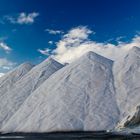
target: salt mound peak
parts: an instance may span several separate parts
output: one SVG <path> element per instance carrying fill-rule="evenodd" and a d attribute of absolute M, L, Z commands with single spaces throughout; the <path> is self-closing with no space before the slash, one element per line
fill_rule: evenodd
<path fill-rule="evenodd" d="M 105 64 L 111 66 L 113 62 L 113 61 L 98 54 L 92 51 L 90 51 L 86 53 L 81 57 L 79 58 L 82 59 L 88 59 L 93 61 L 97 61 Z"/>
<path fill-rule="evenodd" d="M 130 49 L 128 53 L 125 57 L 125 60 L 127 58 L 131 59 L 138 58 L 136 57 L 140 58 L 140 48 L 135 46 L 131 49 Z"/>
<path fill-rule="evenodd" d="M 24 63 L 18 66 L 18 67 L 7 73 L 3 76 L 0 78 L 0 96 L 1 96 L 9 90 L 10 90 L 11 87 L 19 80 L 27 73 L 32 69 L 34 65 L 30 64 L 32 63 L 27 62 L 25 63 Z"/>
<path fill-rule="evenodd" d="M 140 48 L 136 46 L 135 46 L 129 51 L 132 52 L 140 52 Z"/>
<path fill-rule="evenodd" d="M 63 67 L 63 65 L 56 61 L 50 58 L 42 62 L 34 67 L 26 74 L 17 82 L 16 83 L 12 88 L 12 89 L 7 92 L 2 96 L 0 96 L 1 103 L 0 110 L 1 113 L 0 118 L 0 127 L 4 125 L 9 119 L 20 107 L 29 95 L 35 90 L 48 78 L 55 72 L 61 68 Z M 28 68 L 30 65 L 29 63 L 25 63 L 16 69 L 16 70 L 20 68 L 21 68 L 21 70 Z"/>

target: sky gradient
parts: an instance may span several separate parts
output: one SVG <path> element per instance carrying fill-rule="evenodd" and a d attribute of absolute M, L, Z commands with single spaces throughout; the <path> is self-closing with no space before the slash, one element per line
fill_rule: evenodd
<path fill-rule="evenodd" d="M 76 56 L 69 56 L 74 51 L 67 46 L 68 51 L 64 55 L 64 46 L 62 51 L 62 45 L 67 45 L 73 48 L 82 45 L 86 45 L 82 51 L 90 50 L 89 45 L 93 47 L 99 45 L 103 46 L 111 44 L 111 46 L 120 44 L 120 42 L 126 45 L 130 44 L 134 44 L 139 45 L 140 21 L 140 0 L 76 0 L 20 0 L 0 0 L 0 73 L 3 73 L 22 63 L 26 61 L 30 61 L 35 64 L 40 62 L 52 54 L 59 54 L 55 57 L 59 60 L 64 63 L 67 57 L 71 57 L 71 60 L 67 60 L 66 62 L 70 62 Z M 65 56 L 61 59 L 61 55 Z M 79 36 L 81 34 L 84 36 Z M 77 55 L 77 51 L 75 54 Z"/>

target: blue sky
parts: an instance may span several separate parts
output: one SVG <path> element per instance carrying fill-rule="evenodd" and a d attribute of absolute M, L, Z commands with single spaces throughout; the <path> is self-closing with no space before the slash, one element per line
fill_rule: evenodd
<path fill-rule="evenodd" d="M 121 42 L 128 45 L 128 42 L 132 44 L 138 42 L 138 40 L 140 29 L 140 0 L 74 0 L 0 0 L 0 73 L 5 72 L 19 64 L 26 61 L 30 61 L 33 63 L 38 63 L 46 58 L 51 54 L 57 54 L 56 58 L 61 61 L 65 62 L 66 57 L 70 57 L 72 60 L 75 56 L 70 55 L 73 51 L 67 47 L 68 51 L 64 55 L 64 48 L 62 53 L 62 45 L 66 45 L 72 47 L 77 47 L 77 44 L 82 46 L 86 44 L 98 45 L 102 45 L 104 48 L 105 43 L 109 43 L 112 45 L 116 45 Z M 69 39 L 73 42 L 73 38 L 70 33 L 71 30 L 77 31 L 73 33 L 78 35 L 76 37 L 77 40 L 74 40 L 74 44 L 70 46 Z M 78 30 L 80 34 L 82 30 L 83 36 L 79 37 Z M 86 46 L 83 51 L 90 49 Z M 76 52 L 75 55 L 80 54 Z M 63 58 L 60 58 L 62 54 Z M 84 42 L 85 44 L 80 44 Z M 96 44 L 92 43 L 96 42 Z"/>

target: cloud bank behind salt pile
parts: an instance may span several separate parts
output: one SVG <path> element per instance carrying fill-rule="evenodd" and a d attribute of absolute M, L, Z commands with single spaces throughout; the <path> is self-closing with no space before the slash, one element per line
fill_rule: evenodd
<path fill-rule="evenodd" d="M 52 51 L 53 57 L 58 61 L 62 63 L 70 63 L 74 61 L 85 53 L 91 51 L 93 51 L 99 54 L 112 60 L 115 60 L 126 54 L 131 48 L 135 46 L 139 47 L 140 45 L 140 36 L 138 35 L 137 35 L 129 42 L 123 42 L 119 41 L 118 40 L 117 45 L 112 43 L 102 43 L 89 39 L 89 37 L 91 34 L 95 34 L 96 33 L 88 28 L 89 27 L 83 26 L 77 26 L 79 27 L 72 28 L 67 34 L 63 35 L 62 39 L 58 42 L 56 43 L 57 47 L 56 49 Z"/>

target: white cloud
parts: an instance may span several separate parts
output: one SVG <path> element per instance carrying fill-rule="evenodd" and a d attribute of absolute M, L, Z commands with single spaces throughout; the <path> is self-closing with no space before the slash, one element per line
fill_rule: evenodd
<path fill-rule="evenodd" d="M 47 48 L 43 49 L 42 51 L 42 49 L 38 49 L 37 51 L 44 55 L 50 55 L 51 51 L 51 49 Z"/>
<path fill-rule="evenodd" d="M 6 18 L 9 22 L 10 20 L 10 23 L 17 24 L 22 24 L 20 25 L 25 24 L 30 24 L 34 23 L 36 17 L 39 16 L 39 13 L 35 12 L 29 13 L 28 14 L 24 12 L 21 13 L 17 15 L 19 16 L 5 16 L 5 20 Z"/>
<path fill-rule="evenodd" d="M 13 62 L 9 60 L 8 60 L 5 58 L 0 58 L 0 68 L 3 69 L 7 70 L 8 69 L 9 70 L 13 68 L 13 67 L 17 64 Z"/>
<path fill-rule="evenodd" d="M 49 29 L 45 29 L 46 33 L 47 31 L 48 33 L 54 35 L 61 34 L 65 33 L 61 30 L 57 30 Z"/>
<path fill-rule="evenodd" d="M 20 13 L 20 14 L 17 20 L 17 23 L 22 24 L 29 24 L 34 23 L 34 19 L 38 16 L 39 16 L 39 13 L 34 12 L 32 13 L 27 14 L 25 13 Z"/>
<path fill-rule="evenodd" d="M 5 73 L 0 73 L 0 77 L 2 77 L 4 74 Z"/>
<path fill-rule="evenodd" d="M 6 70 L 10 70 L 11 68 L 8 66 L 3 66 L 2 68 Z"/>
<path fill-rule="evenodd" d="M 64 36 L 65 41 L 67 39 L 72 39 L 70 40 L 74 39 L 72 40 L 77 39 L 78 39 L 82 41 L 86 39 L 88 39 L 89 34 L 94 33 L 96 33 L 92 31 L 85 26 L 78 26 L 80 27 L 73 28 L 66 34 Z"/>
<path fill-rule="evenodd" d="M 53 43 L 53 41 L 48 41 L 48 42 L 51 46 Z"/>
<path fill-rule="evenodd" d="M 118 42 L 118 45 L 113 44 L 109 43 L 100 43 L 93 40 L 92 41 L 89 39 L 89 35 L 94 32 L 84 26 L 80 26 L 72 29 L 66 34 L 63 37 L 57 44 L 57 48 L 53 51 L 54 55 L 53 55 L 55 59 L 62 63 L 69 63 L 73 61 L 81 56 L 85 53 L 89 51 L 93 51 L 97 53 L 110 59 L 115 60 L 119 58 L 125 54 L 123 53 L 125 53 L 134 46 L 140 46 L 140 36 L 136 36 L 133 38 L 131 42 L 127 43 L 123 42 Z"/>
<path fill-rule="evenodd" d="M 12 50 L 11 47 L 9 47 L 6 43 L 2 42 L 0 42 L 0 48 L 2 49 L 7 53 L 8 53 Z"/>

